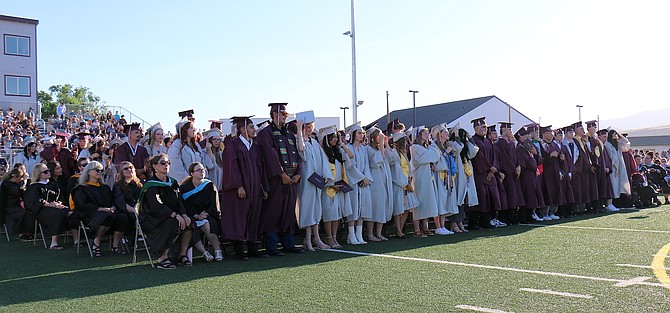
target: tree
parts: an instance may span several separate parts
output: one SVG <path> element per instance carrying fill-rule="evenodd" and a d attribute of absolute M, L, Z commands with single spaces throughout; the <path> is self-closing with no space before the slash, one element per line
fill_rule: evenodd
<path fill-rule="evenodd" d="M 95 95 L 85 86 L 74 87 L 70 84 L 66 84 L 64 85 L 54 85 L 48 88 L 49 92 L 39 91 L 37 97 L 42 109 L 42 118 L 48 118 L 56 115 L 56 107 L 61 103 L 68 105 L 73 105 L 84 106 L 86 110 L 95 111 L 102 111 L 104 108 L 104 101 L 101 101 L 100 97 Z"/>

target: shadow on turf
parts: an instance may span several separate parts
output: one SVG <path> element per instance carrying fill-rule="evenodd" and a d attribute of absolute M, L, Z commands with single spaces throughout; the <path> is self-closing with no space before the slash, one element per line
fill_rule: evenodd
<path fill-rule="evenodd" d="M 180 268 L 170 271 L 151 269 L 147 261 L 133 265 L 130 256 L 119 256 L 107 254 L 102 258 L 91 258 L 85 253 L 77 255 L 72 247 L 61 251 L 51 251 L 15 240 L 9 242 L 3 241 L 0 245 L 1 250 L 14 252 L 4 253 L 0 261 L 0 305 L 8 305 L 60 299 L 75 299 L 154 287 L 163 285 L 187 282 L 205 278 L 219 277 L 249 272 L 257 272 L 283 268 L 288 268 L 353 258 L 358 256 L 321 251 L 298 254 L 287 254 L 282 257 L 274 257 L 267 259 L 253 259 L 247 262 L 237 261 L 230 254 L 222 263 L 206 263 L 197 257 L 192 268 Z M 345 250 L 382 254 L 491 237 L 510 236 L 533 230 L 535 227 L 521 226 L 511 226 L 503 228 L 489 229 L 448 236 L 437 236 L 425 238 L 410 238 L 402 240 L 391 237 L 390 241 L 357 246 L 345 245 Z M 608 213 L 598 213 L 563 219 L 541 224 L 553 225 L 583 220 L 608 215 Z M 632 213 L 637 211 L 623 211 L 620 213 Z M 393 227 L 388 227 L 389 232 Z"/>

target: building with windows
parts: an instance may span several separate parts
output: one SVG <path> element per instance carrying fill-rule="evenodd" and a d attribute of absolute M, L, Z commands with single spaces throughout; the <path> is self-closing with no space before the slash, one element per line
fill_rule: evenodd
<path fill-rule="evenodd" d="M 2 38 L 0 58 L 0 76 L 2 80 L 0 87 L 0 108 L 5 110 L 11 107 L 16 111 L 21 111 L 25 112 L 31 107 L 37 112 L 39 112 L 37 100 L 37 55 L 36 40 L 38 20 L 10 16 L 0 15 L 0 34 Z"/>

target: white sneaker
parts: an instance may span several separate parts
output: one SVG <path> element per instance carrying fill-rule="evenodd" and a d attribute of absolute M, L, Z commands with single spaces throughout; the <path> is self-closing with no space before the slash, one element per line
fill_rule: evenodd
<path fill-rule="evenodd" d="M 545 221 L 549 221 L 553 220 L 550 216 L 546 215 L 548 216 L 544 216 L 542 219 Z"/>
<path fill-rule="evenodd" d="M 539 217 L 538 216 L 534 211 L 532 214 L 532 217 L 534 220 L 540 222 L 538 221 L 543 221 L 543 219 Z"/>
<path fill-rule="evenodd" d="M 504 223 L 497 219 L 494 219 L 494 220 L 497 225 L 497 227 L 506 227 L 507 225 L 508 224 Z"/>
<path fill-rule="evenodd" d="M 616 208 L 613 204 L 608 205 L 605 209 L 607 210 L 605 211 L 612 212 L 616 212 L 620 210 L 621 209 Z"/>
<path fill-rule="evenodd" d="M 561 217 L 554 215 L 556 214 L 551 214 L 550 217 L 554 220 L 559 220 L 560 218 Z"/>
<path fill-rule="evenodd" d="M 435 234 L 438 235 L 450 235 L 454 234 L 454 233 L 450 231 L 445 228 L 439 228 L 435 230 Z"/>
<path fill-rule="evenodd" d="M 357 245 L 361 244 L 357 239 L 354 233 L 349 233 L 347 237 L 347 243 L 353 245 Z"/>

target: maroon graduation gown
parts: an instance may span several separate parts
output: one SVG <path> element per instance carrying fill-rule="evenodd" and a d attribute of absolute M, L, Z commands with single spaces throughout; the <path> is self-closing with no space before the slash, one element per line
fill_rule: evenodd
<path fill-rule="evenodd" d="M 561 179 L 560 166 L 561 161 L 559 156 L 551 157 L 551 153 L 556 152 L 560 154 L 560 147 L 553 141 L 547 142 L 543 140 L 539 143 L 542 145 L 543 161 L 543 172 L 541 176 L 542 182 L 545 205 L 550 206 L 558 206 L 563 204 Z"/>
<path fill-rule="evenodd" d="M 596 201 L 600 199 L 598 176 L 598 172 L 603 170 L 601 165 L 599 162 L 599 157 L 595 153 L 595 147 L 599 145 L 598 140 L 592 137 L 586 136 L 591 148 L 587 147 L 591 162 L 592 166 L 596 169 L 595 173 L 591 172 L 589 175 L 589 190 L 591 201 Z"/>
<path fill-rule="evenodd" d="M 125 143 L 119 146 L 115 151 L 113 159 L 114 164 L 120 172 L 120 164 L 124 161 L 130 161 L 136 169 L 144 169 L 145 163 L 150 157 L 148 152 L 144 146 L 138 144 L 136 152 L 133 156 L 132 151 L 129 143 L 125 141 Z"/>
<path fill-rule="evenodd" d="M 521 166 L 520 184 L 523 191 L 524 200 L 526 208 L 531 209 L 541 208 L 545 206 L 540 183 L 540 179 L 537 172 L 538 168 L 536 158 L 520 144 L 516 146 L 516 150 L 518 161 Z"/>
<path fill-rule="evenodd" d="M 242 241 L 249 240 L 253 241 L 257 240 L 259 233 L 259 222 L 262 198 L 261 173 L 261 163 L 259 157 L 259 148 L 256 140 L 252 144 L 249 151 L 239 137 L 226 140 L 222 158 L 223 176 L 222 183 L 221 228 L 221 235 L 224 240 Z M 238 197 L 238 187 L 244 187 L 247 197 L 244 199 Z"/>
<path fill-rule="evenodd" d="M 561 182 L 562 190 L 563 194 L 564 204 L 574 204 L 575 202 L 574 193 L 572 187 L 572 179 L 571 177 L 574 170 L 573 157 L 572 152 L 569 147 L 563 142 L 557 142 L 561 149 L 561 153 L 564 157 L 564 160 L 560 164 L 561 171 L 565 177 Z M 574 142 L 573 145 L 574 148 Z"/>
<path fill-rule="evenodd" d="M 468 208 L 469 211 L 478 212 L 490 212 L 496 210 L 501 210 L 501 203 L 498 188 L 498 181 L 495 177 L 489 181 L 486 178 L 490 168 L 494 166 L 497 170 L 499 167 L 495 159 L 495 154 L 492 142 L 487 138 L 478 135 L 474 135 L 471 140 L 479 147 L 479 151 L 476 156 L 472 160 L 475 182 L 479 204 Z"/>
<path fill-rule="evenodd" d="M 594 154 L 598 159 L 598 164 L 601 166 L 597 172 L 599 197 L 603 200 L 606 199 L 614 199 L 614 194 L 610 176 L 609 173 L 612 169 L 612 163 L 609 154 L 605 149 L 604 144 L 598 140 L 597 145 L 594 149 Z"/>
<path fill-rule="evenodd" d="M 521 207 L 525 205 L 523 194 L 521 187 L 520 179 L 516 177 L 515 171 L 517 166 L 519 165 L 516 149 L 516 144 L 507 142 L 507 140 L 500 138 L 494 145 L 495 154 L 499 159 L 498 163 L 500 167 L 499 171 L 505 174 L 505 178 L 503 182 L 508 208 L 512 208 Z"/>
<path fill-rule="evenodd" d="M 264 190 L 268 193 L 268 197 L 262 202 L 261 211 L 261 232 L 281 232 L 294 233 L 297 226 L 297 222 L 295 212 L 297 196 L 297 184 L 286 185 L 282 184 L 280 175 L 284 172 L 281 161 L 281 155 L 280 150 L 275 140 L 273 132 L 277 131 L 281 133 L 282 139 L 288 145 L 290 139 L 295 145 L 296 141 L 295 136 L 289 131 L 284 128 L 280 130 L 273 123 L 260 131 L 256 138 L 259 148 L 260 158 L 263 165 L 261 176 L 265 183 Z M 298 157 L 288 153 L 289 163 L 295 162 L 299 163 Z M 296 174 L 300 174 L 299 164 L 296 170 Z"/>

